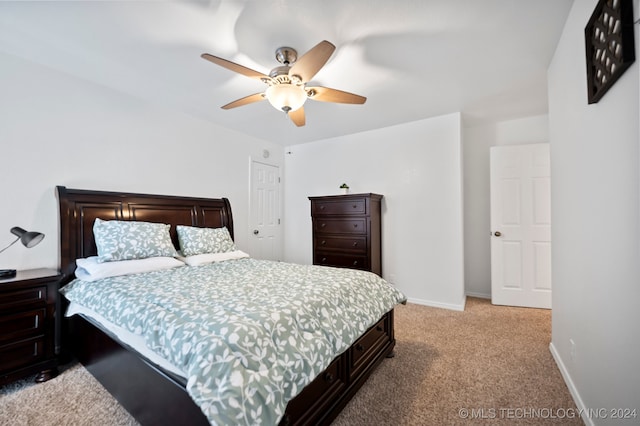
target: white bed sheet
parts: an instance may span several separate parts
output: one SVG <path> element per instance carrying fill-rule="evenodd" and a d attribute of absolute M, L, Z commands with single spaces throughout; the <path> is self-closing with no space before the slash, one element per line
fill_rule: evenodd
<path fill-rule="evenodd" d="M 155 352 L 149 349 L 146 345 L 143 337 L 135 334 L 109 321 L 99 314 L 77 303 L 71 302 L 68 307 L 65 315 L 69 317 L 77 314 L 82 315 L 95 321 L 106 330 L 117 337 L 123 343 L 129 346 L 148 360 L 165 370 L 173 374 L 186 379 L 186 374 L 178 367 L 174 365 L 164 358 Z"/>

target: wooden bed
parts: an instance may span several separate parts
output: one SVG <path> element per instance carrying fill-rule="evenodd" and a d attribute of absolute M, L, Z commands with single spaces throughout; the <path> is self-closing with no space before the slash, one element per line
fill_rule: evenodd
<path fill-rule="evenodd" d="M 64 319 L 62 326 L 62 351 L 70 351 L 105 388 L 143 425 L 208 424 L 206 417 L 186 392 L 184 380 L 162 370 L 82 316 L 75 315 Z M 177 248 L 176 225 L 207 227 L 227 227 L 233 239 L 233 219 L 229 201 L 225 198 L 213 199 L 82 190 L 57 186 L 60 214 L 61 271 L 63 275 L 63 285 L 74 279 L 75 260 L 97 254 L 92 228 L 96 218 L 107 220 L 133 220 L 171 224 L 171 236 Z M 281 424 L 329 424 L 367 379 L 373 370 L 385 357 L 390 356 L 395 345 L 393 322 L 393 309 L 369 329 L 345 352 L 334 360 L 330 366 L 289 403 Z"/>

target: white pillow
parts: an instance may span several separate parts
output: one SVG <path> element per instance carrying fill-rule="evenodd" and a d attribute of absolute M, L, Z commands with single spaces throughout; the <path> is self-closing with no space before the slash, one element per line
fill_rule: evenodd
<path fill-rule="evenodd" d="M 140 259 L 106 262 L 99 262 L 99 256 L 92 256 L 92 257 L 77 259 L 76 262 L 77 267 L 75 271 L 76 277 L 82 280 L 91 282 L 100 279 L 115 276 L 126 275 L 168 269 L 180 266 L 184 266 L 184 263 L 179 260 L 172 257 L 153 257 Z"/>
<path fill-rule="evenodd" d="M 200 254 L 184 257 L 179 257 L 179 259 L 185 263 L 190 266 L 199 266 L 205 264 L 230 260 L 251 257 L 247 254 L 239 250 L 234 251 L 227 252 L 221 253 L 208 253 Z"/>

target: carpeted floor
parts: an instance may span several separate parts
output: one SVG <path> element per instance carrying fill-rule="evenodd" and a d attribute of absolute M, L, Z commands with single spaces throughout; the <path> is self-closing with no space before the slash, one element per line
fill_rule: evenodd
<path fill-rule="evenodd" d="M 359 425 L 425 425 L 546 424 L 583 425 L 575 406 L 548 348 L 551 335 L 551 312 L 547 310 L 493 306 L 488 300 L 468 298 L 465 312 L 459 312 L 410 304 L 396 308 L 396 356 L 383 362 L 335 421 L 336 426 Z M 75 364 L 67 367 L 58 377 L 43 384 L 35 385 L 30 378 L 0 388 L 0 424 L 16 426 L 77 425 L 138 425 L 82 366 Z"/>

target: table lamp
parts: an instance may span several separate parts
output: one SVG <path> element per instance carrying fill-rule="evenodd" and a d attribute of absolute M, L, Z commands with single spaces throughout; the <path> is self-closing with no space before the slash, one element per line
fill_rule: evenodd
<path fill-rule="evenodd" d="M 6 247 L 0 251 L 2 253 L 14 244 L 19 240 L 20 240 L 25 247 L 29 248 L 33 247 L 39 243 L 43 239 L 45 235 L 41 233 L 37 232 L 33 232 L 27 231 L 19 227 L 14 227 L 9 231 L 16 236 L 18 237 Z M 16 269 L 0 269 L 0 278 L 10 278 L 16 276 Z"/>

